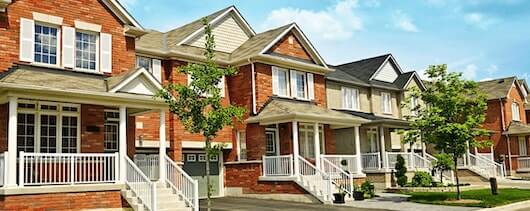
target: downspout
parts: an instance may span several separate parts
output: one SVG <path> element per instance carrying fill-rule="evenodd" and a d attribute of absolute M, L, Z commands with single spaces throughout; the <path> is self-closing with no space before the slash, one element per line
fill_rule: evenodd
<path fill-rule="evenodd" d="M 255 71 L 255 66 L 254 62 L 251 61 L 251 58 L 248 58 L 248 62 L 250 63 L 251 67 L 251 74 L 252 98 L 252 114 L 256 114 L 257 113 L 256 104 L 256 93 Z"/>
<path fill-rule="evenodd" d="M 501 97 L 499 100 L 501 111 L 501 115 L 502 131 L 501 135 L 505 132 L 506 128 L 505 119 L 505 113 L 504 105 Z M 510 136 L 506 135 L 507 149 L 508 156 L 509 170 L 509 174 L 511 175 L 512 170 L 511 147 L 509 137 Z"/>

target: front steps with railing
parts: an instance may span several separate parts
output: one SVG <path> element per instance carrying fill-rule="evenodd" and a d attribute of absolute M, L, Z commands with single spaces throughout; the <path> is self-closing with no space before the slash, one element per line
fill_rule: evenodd
<path fill-rule="evenodd" d="M 194 209 L 187 206 L 183 199 L 176 194 L 173 190 L 166 185 L 162 183 L 156 183 L 156 210 L 161 211 L 191 211 Z M 122 195 L 126 200 L 134 211 L 145 211 L 149 210 L 135 194 L 131 189 L 127 189 L 122 191 Z"/>

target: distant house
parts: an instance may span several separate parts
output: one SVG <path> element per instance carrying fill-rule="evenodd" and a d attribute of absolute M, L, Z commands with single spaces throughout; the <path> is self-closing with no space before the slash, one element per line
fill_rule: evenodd
<path fill-rule="evenodd" d="M 530 157 L 528 157 L 529 148 L 528 143 L 530 136 L 530 125 L 527 124 L 529 120 L 525 108 L 529 108 L 528 96 L 529 88 L 524 80 L 519 80 L 515 77 L 503 78 L 479 82 L 480 88 L 486 95 L 488 100 L 488 107 L 486 115 L 486 119 L 483 127 L 491 132 L 490 138 L 493 142 L 492 149 L 478 149 L 477 156 L 482 156 L 497 161 L 503 161 L 507 172 L 512 175 L 516 175 L 529 172 L 530 170 Z"/>

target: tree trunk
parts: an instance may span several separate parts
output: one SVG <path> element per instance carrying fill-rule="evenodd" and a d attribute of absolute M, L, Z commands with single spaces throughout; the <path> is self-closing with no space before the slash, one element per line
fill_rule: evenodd
<path fill-rule="evenodd" d="M 459 157 L 455 156 L 453 158 L 455 165 L 454 171 L 455 173 L 456 180 L 457 196 L 457 200 L 461 200 L 460 183 L 459 184 L 458 168 L 456 166 L 458 158 Z"/>
<path fill-rule="evenodd" d="M 443 171 L 444 170 L 440 171 L 440 183 L 443 184 Z"/>
<path fill-rule="evenodd" d="M 205 142 L 206 160 L 206 176 L 207 182 L 206 180 L 207 190 L 207 210 L 210 211 L 211 209 L 211 194 L 210 175 L 210 158 L 211 144 L 209 136 L 208 138 L 207 136 Z"/>

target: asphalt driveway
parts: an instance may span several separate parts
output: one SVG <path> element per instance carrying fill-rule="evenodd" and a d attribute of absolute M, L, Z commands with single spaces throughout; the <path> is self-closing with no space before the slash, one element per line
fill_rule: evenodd
<path fill-rule="evenodd" d="M 282 201 L 273 200 L 255 199 L 246 198 L 228 197 L 221 198 L 216 198 L 212 200 L 212 211 L 294 211 L 307 210 L 305 211 L 314 210 L 341 211 L 385 211 L 387 210 L 375 209 L 359 208 L 340 206 L 324 205 L 318 204 L 302 203 Z M 202 208 L 206 206 L 206 200 L 201 200 L 200 202 L 201 206 L 201 210 L 207 210 Z"/>

